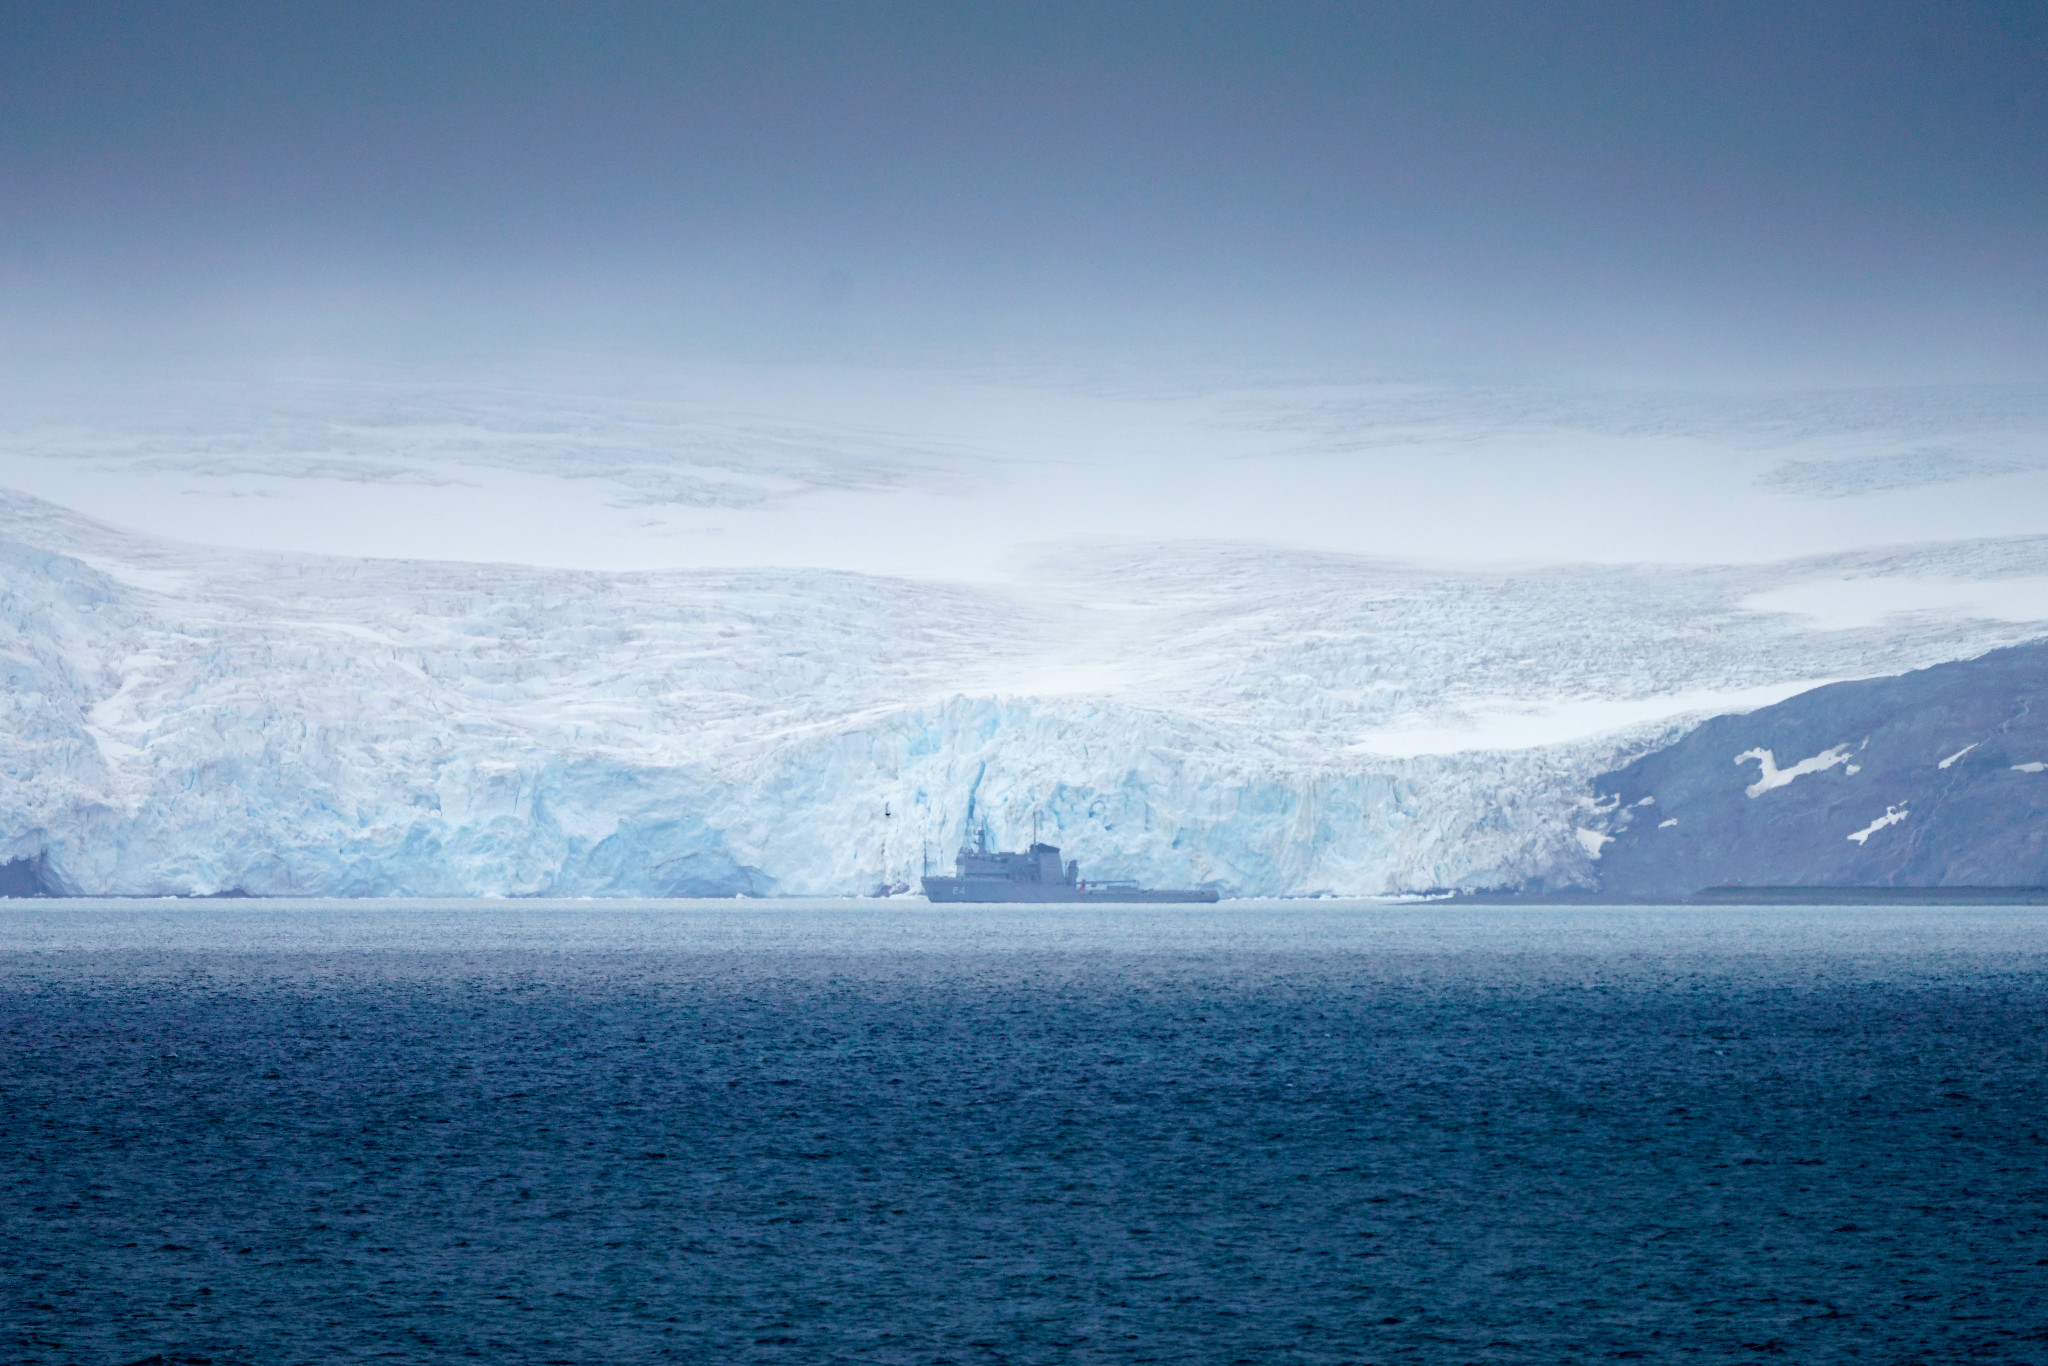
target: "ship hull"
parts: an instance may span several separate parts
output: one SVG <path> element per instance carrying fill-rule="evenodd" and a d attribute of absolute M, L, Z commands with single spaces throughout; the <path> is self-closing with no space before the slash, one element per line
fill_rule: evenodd
<path fill-rule="evenodd" d="M 1078 886 L 1070 884 L 1031 883 L 1001 879 L 925 877 L 922 890 L 933 903 L 1135 903 L 1202 904 L 1217 902 L 1220 896 L 1213 890 Z"/>

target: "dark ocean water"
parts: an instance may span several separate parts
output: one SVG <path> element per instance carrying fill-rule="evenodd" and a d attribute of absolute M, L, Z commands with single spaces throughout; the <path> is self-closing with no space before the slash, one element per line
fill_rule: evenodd
<path fill-rule="evenodd" d="M 25 1363 L 199 1362 L 1159 1362 L 2048 1361 L 2048 911 L 2041 908 L 1458 908 L 1343 905 L 973 909 L 877 904 L 11 904 L 0 905 L 0 1360 Z"/>

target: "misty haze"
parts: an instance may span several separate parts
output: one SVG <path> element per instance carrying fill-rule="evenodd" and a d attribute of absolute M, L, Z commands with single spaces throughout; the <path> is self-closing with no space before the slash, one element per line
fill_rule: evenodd
<path fill-rule="evenodd" d="M 2034 1361 L 2048 1351 L 2043 999 L 2048 993 L 2048 7 L 2024 4 L 473 5 L 15 5 L 0 26 L 0 1357 L 31 1363 L 814 1361 Z"/>

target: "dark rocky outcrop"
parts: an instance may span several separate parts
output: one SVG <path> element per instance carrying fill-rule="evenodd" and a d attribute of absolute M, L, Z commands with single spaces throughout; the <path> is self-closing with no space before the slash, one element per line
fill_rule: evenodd
<path fill-rule="evenodd" d="M 1824 686 L 1752 713 L 1715 718 L 1668 747 L 1594 781 L 1599 811 L 1587 836 L 1607 835 L 1595 865 L 1603 896 L 1679 896 L 1714 887 L 2035 887 L 2048 885 L 2048 643 L 2035 643 L 1892 677 Z"/>

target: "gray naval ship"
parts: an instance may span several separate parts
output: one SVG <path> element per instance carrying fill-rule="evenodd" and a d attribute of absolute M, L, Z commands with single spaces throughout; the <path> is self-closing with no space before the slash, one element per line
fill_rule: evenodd
<path fill-rule="evenodd" d="M 1022 853 L 990 851 L 984 824 L 972 846 L 963 846 L 957 855 L 955 876 L 923 876 L 922 889 L 933 903 L 1050 902 L 1090 902 L 1213 903 L 1220 898 L 1215 890 L 1143 888 L 1129 882 L 1088 883 L 1080 879 L 1078 861 L 1062 862 L 1059 848 L 1036 840 Z"/>

